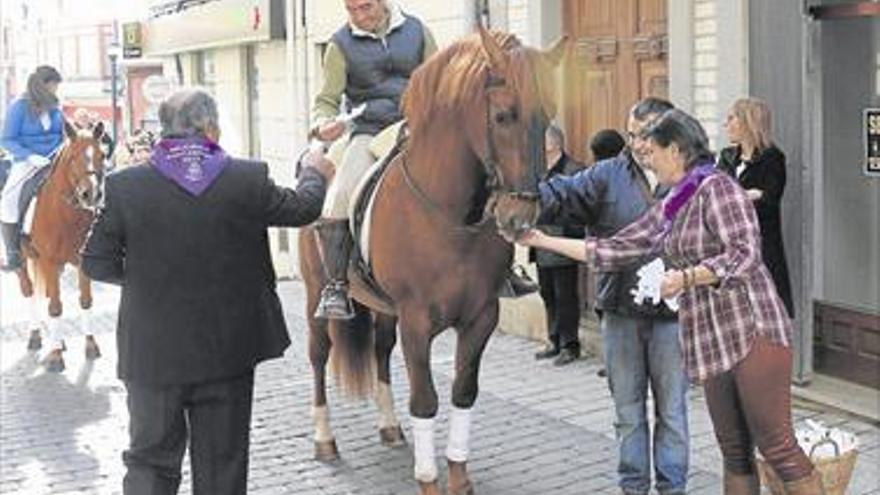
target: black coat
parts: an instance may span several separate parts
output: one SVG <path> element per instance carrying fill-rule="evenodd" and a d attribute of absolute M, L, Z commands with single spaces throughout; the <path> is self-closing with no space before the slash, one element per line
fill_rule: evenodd
<path fill-rule="evenodd" d="M 786 182 L 786 158 L 783 152 L 773 145 L 754 156 L 737 180 L 744 189 L 757 189 L 762 191 L 762 197 L 753 203 L 758 217 L 761 232 L 762 256 L 764 262 L 771 274 L 780 297 L 789 313 L 790 317 L 794 318 L 794 309 L 789 274 L 784 249 L 781 224 L 781 204 Z M 740 161 L 740 147 L 726 147 L 719 155 L 718 167 L 736 179 L 736 169 Z"/>
<path fill-rule="evenodd" d="M 577 265 L 577 262 L 565 256 L 546 250 L 530 248 L 529 253 L 529 261 L 534 262 L 541 268 L 550 268 Z M 542 224 L 538 226 L 540 230 L 550 235 L 581 239 L 585 238 L 585 226 L 568 219 L 552 224 Z M 564 152 L 559 159 L 547 172 L 542 180 L 546 181 L 555 176 L 570 176 L 585 168 L 584 164 L 573 159 Z"/>
<path fill-rule="evenodd" d="M 299 226 L 312 222 L 319 216 L 326 190 L 326 180 L 311 168 L 304 171 L 296 190 L 279 187 L 269 178 L 267 164 L 232 159 L 213 184 L 200 196 L 191 195 L 149 166 L 132 167 L 106 177 L 105 205 L 96 220 L 83 250 L 83 270 L 93 279 L 122 285 L 117 332 L 119 378 L 132 382 L 161 385 L 195 384 L 242 375 L 264 359 L 281 356 L 290 342 L 278 297 L 267 235 L 267 226 Z"/>

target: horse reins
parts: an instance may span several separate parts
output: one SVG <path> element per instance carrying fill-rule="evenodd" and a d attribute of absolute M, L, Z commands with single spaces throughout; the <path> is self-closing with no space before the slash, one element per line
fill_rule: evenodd
<path fill-rule="evenodd" d="M 486 124 L 486 156 L 480 160 L 486 175 L 485 185 L 490 195 L 489 199 L 483 210 L 481 219 L 476 224 L 462 224 L 446 215 L 442 208 L 429 198 L 414 180 L 409 169 L 407 158 L 408 146 L 402 149 L 400 155 L 400 167 L 407 186 L 419 202 L 427 209 L 441 217 L 450 225 L 452 229 L 474 234 L 481 232 L 484 228 L 494 217 L 489 212 L 497 200 L 498 195 L 504 195 L 527 200 L 535 200 L 539 195 L 535 192 L 505 189 L 501 167 L 499 166 L 497 149 L 492 137 L 491 107 L 487 93 L 485 118 Z M 489 89 L 506 85 L 505 79 L 488 72 L 484 85 L 484 89 Z M 402 127 L 398 137 L 398 141 L 405 139 Z"/>

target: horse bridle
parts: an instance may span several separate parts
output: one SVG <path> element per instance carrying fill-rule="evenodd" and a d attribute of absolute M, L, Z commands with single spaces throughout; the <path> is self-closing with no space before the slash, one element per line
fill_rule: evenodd
<path fill-rule="evenodd" d="M 486 110 L 485 114 L 486 128 L 486 156 L 481 160 L 487 176 L 486 186 L 491 195 L 503 195 L 525 200 L 538 200 L 538 191 L 524 191 L 508 188 L 504 183 L 502 170 L 499 164 L 497 148 L 492 137 L 493 122 L 491 116 L 491 107 L 488 94 L 489 89 L 506 86 L 506 80 L 502 77 L 494 75 L 489 70 L 484 85 L 486 92 Z M 537 165 L 529 162 L 529 172 L 536 178 L 540 176 Z M 529 122 L 530 134 L 535 123 Z M 542 127 L 541 132 L 545 132 Z"/>
<path fill-rule="evenodd" d="M 452 225 L 453 229 L 473 233 L 481 231 L 486 224 L 493 220 L 492 208 L 498 197 L 505 196 L 530 201 L 537 201 L 539 197 L 538 191 L 522 191 L 509 188 L 504 185 L 503 176 L 498 159 L 497 148 L 492 137 L 492 128 L 491 107 L 487 90 L 485 119 L 486 125 L 486 156 L 480 159 L 486 175 L 485 186 L 489 193 L 490 197 L 483 211 L 481 219 L 473 225 L 461 224 L 449 218 L 441 208 L 425 194 L 411 176 L 406 157 L 408 148 L 404 148 L 401 153 L 401 167 L 406 184 L 414 195 L 425 208 L 441 215 Z M 486 90 L 497 87 L 502 87 L 506 85 L 506 80 L 488 71 L 484 86 Z M 530 171 L 538 178 L 537 164 L 529 163 Z M 402 128 L 397 140 L 404 139 Z"/>
<path fill-rule="evenodd" d="M 80 201 L 78 193 L 80 188 L 78 183 L 94 176 L 99 188 L 103 185 L 104 171 L 103 169 L 87 170 L 82 178 L 73 185 L 73 189 L 62 196 L 61 199 L 73 209 L 94 213 L 98 205 L 85 205 Z M 68 151 L 66 147 L 59 150 L 53 160 L 48 177 L 55 173 L 63 154 Z"/>

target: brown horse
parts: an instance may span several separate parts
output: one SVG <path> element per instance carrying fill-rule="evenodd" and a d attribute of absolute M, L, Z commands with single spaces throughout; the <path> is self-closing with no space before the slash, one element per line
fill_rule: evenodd
<path fill-rule="evenodd" d="M 461 495 L 474 492 L 466 470 L 471 410 L 478 393 L 477 381 L 481 355 L 499 317 L 498 292 L 514 250 L 498 233 L 510 234 L 532 225 L 537 213 L 537 184 L 544 166 L 544 129 L 555 113 L 552 73 L 567 45 L 561 41 L 547 53 L 522 46 L 513 36 L 480 30 L 480 34 L 459 41 L 431 57 L 412 76 L 402 104 L 410 133 L 401 153 L 392 160 L 375 195 L 370 221 L 368 258 L 379 286 L 392 301 L 397 316 L 411 392 L 409 404 L 414 440 L 415 474 L 422 495 L 439 493 L 433 441 L 433 423 L 439 406 L 429 364 L 432 339 L 451 326 L 458 331 L 447 456 L 449 494 Z M 387 376 L 387 354 L 394 342 L 391 316 L 373 318 L 360 306 L 355 320 L 329 323 L 310 320 L 310 354 L 315 372 L 317 423 L 316 440 L 333 441 L 326 417 L 323 370 L 330 345 L 336 361 L 343 361 L 343 380 L 369 386 L 373 370 L 368 352 L 375 345 L 381 375 Z M 308 287 L 307 314 L 312 315 L 324 279 L 311 231 L 304 231 L 301 238 L 303 274 Z M 378 399 L 390 400 L 386 382 L 382 381 Z M 353 280 L 355 298 L 369 305 L 371 298 L 359 294 Z M 375 343 L 369 328 L 372 321 L 378 322 Z"/>
<path fill-rule="evenodd" d="M 48 319 L 49 337 L 53 342 L 44 363 L 48 371 L 59 372 L 64 370 L 63 353 L 66 347 L 56 334 L 62 310 L 60 295 L 60 277 L 66 263 L 79 267 L 79 252 L 95 214 L 95 210 L 100 201 L 104 170 L 104 154 L 99 140 L 105 131 L 101 123 L 89 130 L 78 131 L 68 123 L 65 123 L 66 140 L 53 161 L 48 177 L 37 195 L 30 235 L 23 240 L 22 251 L 27 261 L 17 273 L 22 294 L 29 298 L 35 295 L 48 297 Z M 81 328 L 86 335 L 85 357 L 92 359 L 100 358 L 100 351 L 92 335 L 88 333 L 89 311 L 92 305 L 91 282 L 79 269 L 79 299 L 81 310 Z M 28 350 L 37 350 L 43 345 L 39 330 L 31 331 Z M 31 271 L 36 279 L 31 280 Z"/>

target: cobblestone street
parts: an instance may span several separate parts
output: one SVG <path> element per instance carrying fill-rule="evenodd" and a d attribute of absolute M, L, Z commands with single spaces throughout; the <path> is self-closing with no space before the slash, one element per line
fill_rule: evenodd
<path fill-rule="evenodd" d="M 11 276 L 2 275 L 2 332 L 0 410 L 0 493 L 32 495 L 74 493 L 107 494 L 120 493 L 123 470 L 121 455 L 127 440 L 124 386 L 115 378 L 114 324 L 118 290 L 97 284 L 94 326 L 104 357 L 93 363 L 84 361 L 82 337 L 67 338 L 67 370 L 61 374 L 45 374 L 36 357 L 26 352 L 27 329 L 24 308 Z M 483 362 L 480 393 L 475 412 L 469 469 L 478 495 L 586 494 L 615 493 L 616 452 L 612 427 L 613 409 L 604 379 L 597 376 L 598 362 L 588 358 L 562 369 L 532 360 L 536 343 L 498 333 L 491 339 Z M 311 378 L 305 350 L 306 326 L 302 315 L 303 286 L 295 281 L 280 284 L 293 344 L 284 357 L 261 366 L 257 372 L 252 438 L 250 494 L 414 494 L 410 449 L 388 450 L 379 443 L 375 410 L 371 402 L 346 402 L 331 393 L 331 414 L 342 461 L 327 465 L 312 460 Z M 877 426 L 809 404 L 797 404 L 796 425 L 808 417 L 858 433 L 861 448 L 850 495 L 880 494 L 880 430 Z M 688 493 L 720 495 L 720 458 L 702 395 L 696 388 L 690 392 L 693 465 Z M 445 444 L 454 341 L 446 335 L 436 340 L 432 357 L 442 407 L 437 429 L 437 446 L 440 457 Z M 393 383 L 398 413 L 408 433 L 407 387 L 401 354 L 396 349 L 393 364 Z M 65 330 L 76 334 L 76 304 L 65 300 Z M 190 493 L 186 478 L 181 493 Z"/>

